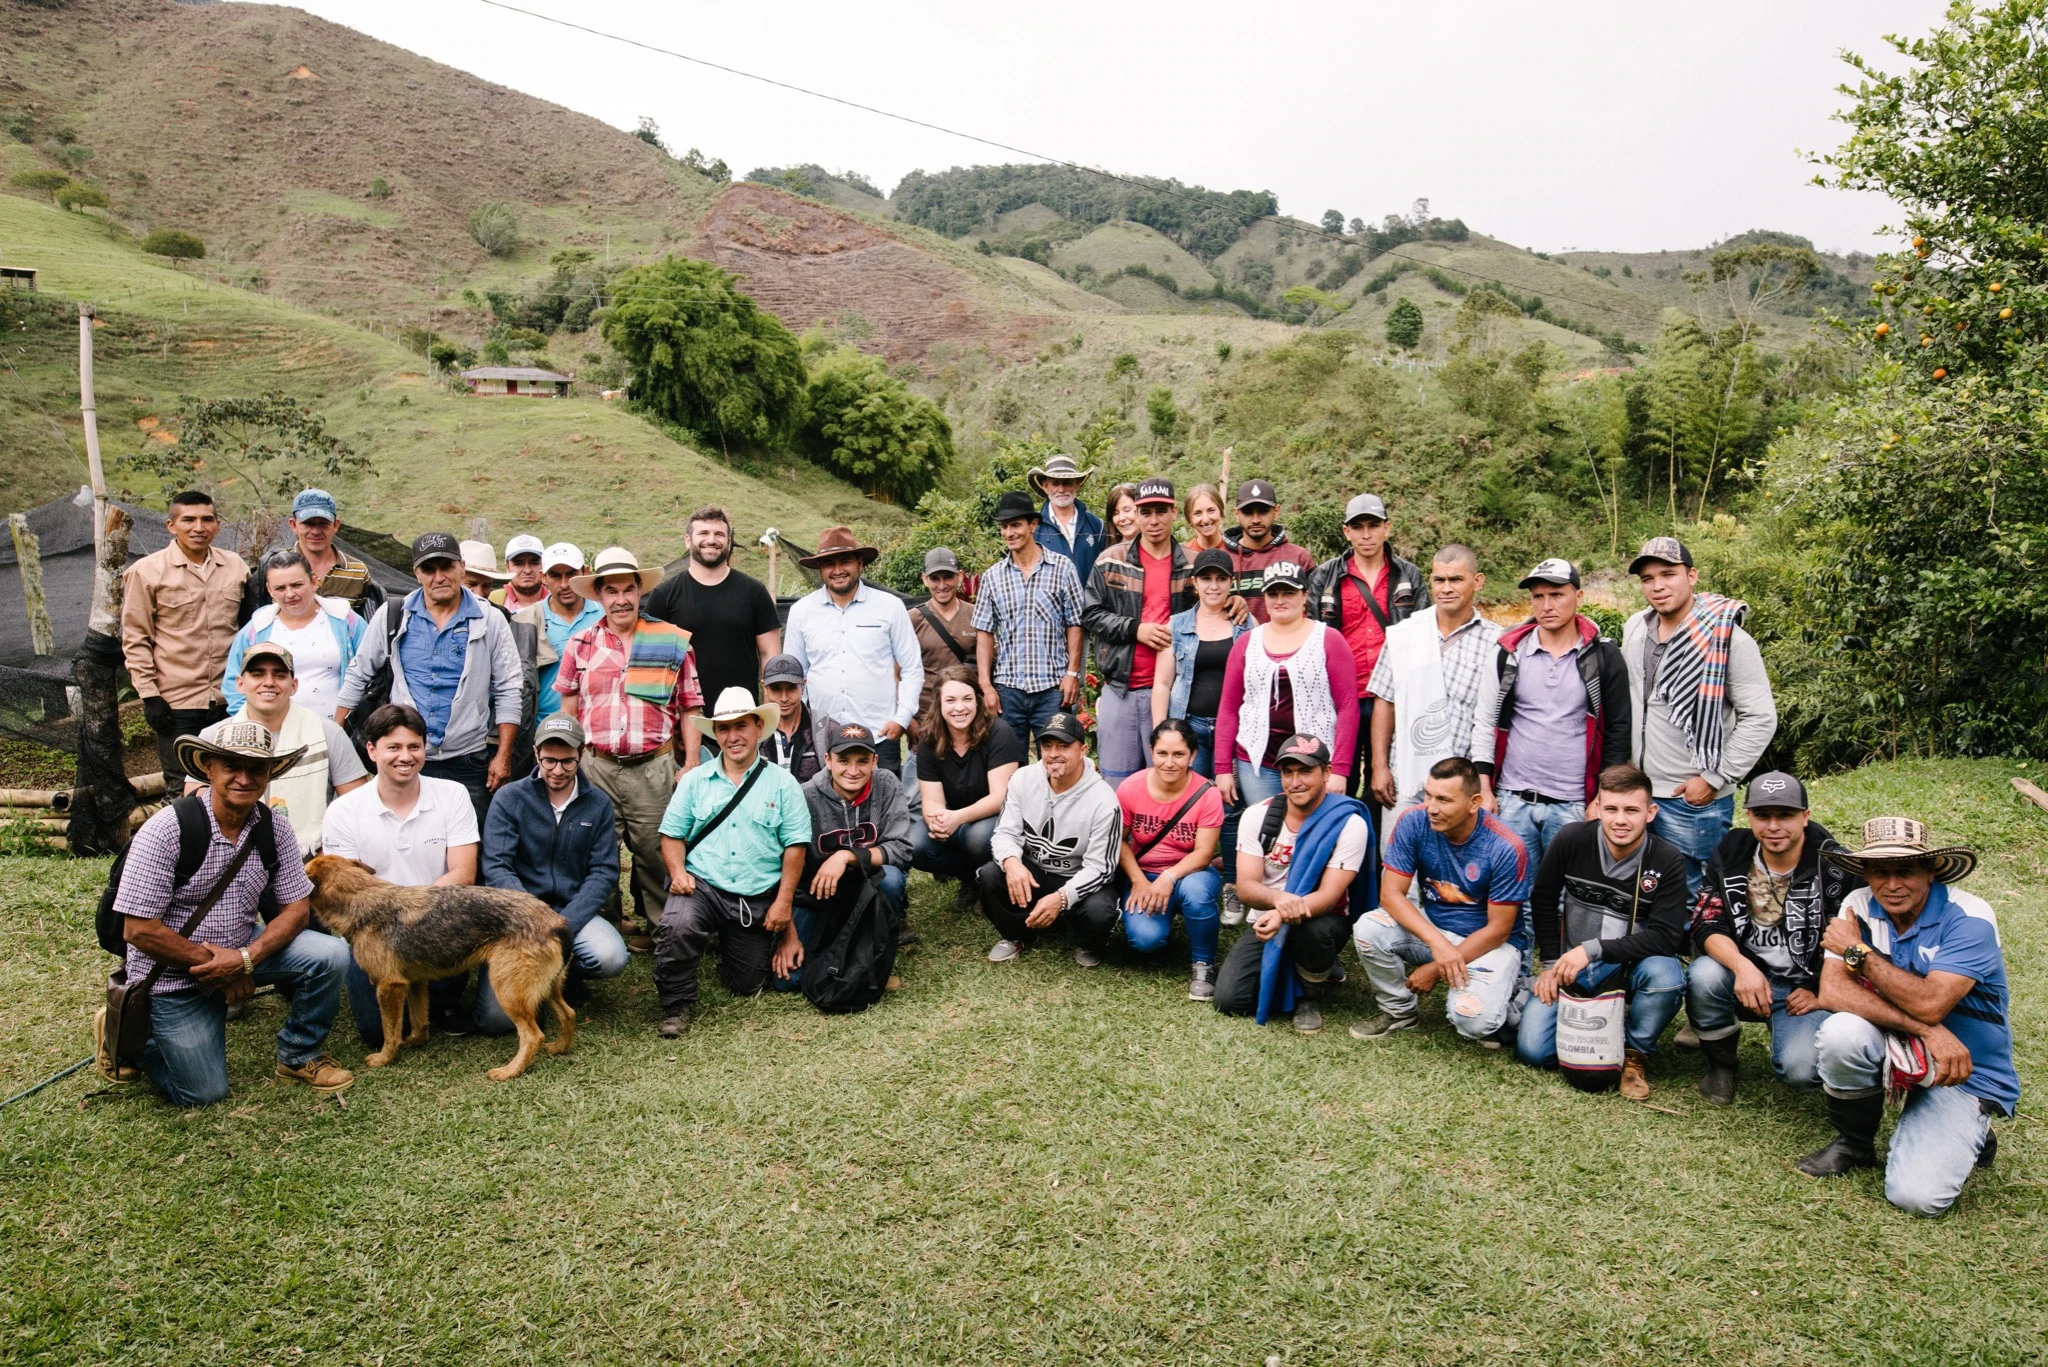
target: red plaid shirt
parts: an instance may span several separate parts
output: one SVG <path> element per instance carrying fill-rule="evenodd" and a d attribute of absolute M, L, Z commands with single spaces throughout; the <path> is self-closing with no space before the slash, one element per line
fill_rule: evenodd
<path fill-rule="evenodd" d="M 665 708 L 626 695 L 624 682 L 629 649 L 603 619 L 572 635 L 563 648 L 553 688 L 564 698 L 581 697 L 578 716 L 589 746 L 614 757 L 629 758 L 652 753 L 676 737 L 687 711 L 703 709 L 704 701 L 699 682 L 694 649 L 686 655 L 680 679 Z"/>

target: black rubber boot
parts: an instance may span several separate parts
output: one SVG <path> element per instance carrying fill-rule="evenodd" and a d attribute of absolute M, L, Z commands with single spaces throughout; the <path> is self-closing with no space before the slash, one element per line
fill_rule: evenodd
<path fill-rule="evenodd" d="M 1869 1095 L 1855 1098 L 1827 1097 L 1828 1114 L 1838 1131 L 1837 1137 L 1823 1148 L 1800 1159 L 1795 1166 L 1798 1172 L 1812 1178 L 1842 1176 L 1858 1168 L 1874 1166 L 1876 1162 L 1875 1140 L 1884 1112 L 1884 1093 L 1877 1091 Z"/>
<path fill-rule="evenodd" d="M 1998 1138 L 1995 1131 L 1987 1131 L 1985 1141 L 1973 1166 L 1979 1169 L 1991 1167 L 1996 1157 L 1998 1145 Z"/>
<path fill-rule="evenodd" d="M 1736 1095 L 1738 1071 L 1738 1053 L 1740 1036 L 1739 1031 L 1718 1039 L 1701 1039 L 1698 1046 L 1708 1066 L 1698 1085 L 1699 1092 L 1708 1103 L 1720 1106 L 1730 1105 Z"/>

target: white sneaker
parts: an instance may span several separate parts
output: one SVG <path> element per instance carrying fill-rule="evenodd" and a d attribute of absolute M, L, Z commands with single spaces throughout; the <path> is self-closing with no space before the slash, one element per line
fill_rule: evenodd
<path fill-rule="evenodd" d="M 1235 886 L 1231 885 L 1223 889 L 1220 902 L 1220 920 L 1222 925 L 1234 927 L 1242 925 L 1246 919 L 1246 912 L 1238 897 Z"/>
<path fill-rule="evenodd" d="M 1003 963 L 1015 960 L 1021 956 L 1022 946 L 1017 942 L 1006 939 L 997 942 L 986 955 L 990 963 Z"/>

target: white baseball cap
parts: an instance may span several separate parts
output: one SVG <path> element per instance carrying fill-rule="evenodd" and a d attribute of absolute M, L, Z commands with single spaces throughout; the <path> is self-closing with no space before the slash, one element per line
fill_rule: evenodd
<path fill-rule="evenodd" d="M 561 565 L 580 572 L 584 564 L 583 554 L 577 546 L 571 543 L 561 542 L 546 547 L 541 553 L 543 571 L 549 571 Z M 511 552 L 508 547 L 508 559 Z"/>
<path fill-rule="evenodd" d="M 543 544 L 538 537 L 530 534 L 522 534 L 512 538 L 507 544 L 505 550 L 505 558 L 507 565 L 517 556 L 523 554 L 532 554 L 538 556 L 543 555 Z"/>

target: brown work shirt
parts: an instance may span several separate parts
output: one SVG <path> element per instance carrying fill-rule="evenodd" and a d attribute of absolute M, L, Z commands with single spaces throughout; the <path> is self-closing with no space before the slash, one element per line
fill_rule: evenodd
<path fill-rule="evenodd" d="M 966 598 L 955 598 L 950 617 L 930 601 L 911 608 L 909 614 L 921 649 L 927 692 L 936 688 L 936 676 L 942 669 L 958 664 L 975 665 L 975 631 L 973 625 L 974 603 Z M 967 652 L 963 660 L 942 638 L 925 615 L 927 611 L 940 619 L 946 630 Z"/>
<path fill-rule="evenodd" d="M 223 698 L 224 672 L 249 566 L 233 552 L 211 547 L 204 562 L 195 565 L 175 543 L 136 561 L 125 571 L 122 607 L 122 648 L 126 666 L 139 697 L 161 696 L 176 710 L 200 710 Z"/>

